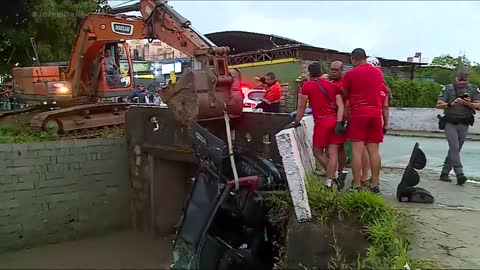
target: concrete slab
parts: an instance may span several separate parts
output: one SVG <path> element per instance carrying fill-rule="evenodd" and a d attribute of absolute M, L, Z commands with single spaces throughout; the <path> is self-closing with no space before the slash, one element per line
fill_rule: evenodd
<path fill-rule="evenodd" d="M 302 126 L 280 131 L 276 136 L 276 140 L 281 157 L 294 207 L 295 212 L 298 222 L 306 222 L 311 220 L 312 216 L 308 200 L 307 192 L 305 184 L 305 180 L 308 173 L 314 170 L 315 166 L 315 161 L 311 145 L 311 137 L 312 131 L 308 129 L 313 125 L 306 125 L 305 122 L 309 120 L 311 121 L 311 117 L 307 117 L 302 120 Z"/>
<path fill-rule="evenodd" d="M 172 261 L 172 242 L 173 238 L 160 238 L 154 239 L 151 234 L 146 233 L 120 232 L 89 239 L 73 241 L 51 245 L 37 247 L 8 253 L 0 254 L 0 269 L 168 269 Z"/>

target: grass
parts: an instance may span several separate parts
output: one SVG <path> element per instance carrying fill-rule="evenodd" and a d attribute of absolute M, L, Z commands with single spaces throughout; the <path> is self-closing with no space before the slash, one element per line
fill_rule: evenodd
<path fill-rule="evenodd" d="M 336 190 L 326 190 L 322 182 L 315 176 L 308 176 L 306 184 L 309 202 L 315 222 L 326 223 L 331 220 L 350 218 L 358 220 L 362 227 L 360 231 L 368 241 L 369 245 L 365 255 L 359 256 L 356 262 L 346 262 L 345 258 L 334 234 L 332 249 L 335 253 L 330 257 L 329 269 L 404 269 L 407 262 L 411 269 L 430 269 L 435 268 L 434 264 L 427 261 L 411 258 L 408 253 L 409 249 L 409 243 L 406 230 L 409 219 L 407 215 L 389 204 L 382 196 L 368 192 L 340 192 Z M 289 215 L 293 208 L 288 191 L 284 191 L 265 196 L 261 199 L 269 202 L 273 207 L 272 211 L 278 215 Z M 282 268 L 286 258 L 279 258 L 278 269 Z M 276 219 L 284 222 L 288 217 Z M 285 228 L 284 237 L 286 238 L 287 233 Z M 285 251 L 279 255 L 286 256 Z"/>
<path fill-rule="evenodd" d="M 288 220 L 290 217 L 293 210 L 290 194 L 284 190 L 279 191 L 261 192 L 259 195 L 258 199 L 263 205 L 269 209 L 268 216 L 270 223 L 274 226 L 277 233 L 273 240 L 273 245 L 277 254 L 273 269 L 276 270 L 284 269 L 286 265 L 287 252 L 286 249 L 286 241 L 288 230 Z"/>
<path fill-rule="evenodd" d="M 423 261 L 411 259 L 408 254 L 409 247 L 409 243 L 406 231 L 408 217 L 404 213 L 390 205 L 386 201 L 382 196 L 368 192 L 340 192 L 335 189 L 333 191 L 325 189 L 322 182 L 317 177 L 309 175 L 307 179 L 306 183 L 309 202 L 314 218 L 319 222 L 325 223 L 328 219 L 334 218 L 338 216 L 343 217 L 353 217 L 359 219 L 363 227 L 362 233 L 366 236 L 370 244 L 367 251 L 365 258 L 360 258 L 356 268 L 363 269 L 403 269 L 407 262 L 413 270 L 421 266 L 424 267 L 427 263 Z M 338 266 L 338 259 L 336 255 L 332 264 Z"/>
<path fill-rule="evenodd" d="M 26 114 L 21 114 L 12 116 L 5 119 L 0 122 L 0 144 L 17 143 L 43 142 L 46 141 L 54 141 L 59 139 L 59 136 L 57 134 L 46 132 L 38 133 L 34 133 L 30 131 L 28 124 L 29 120 L 29 116 Z M 122 131 L 117 129 L 103 131 L 100 135 L 100 137 L 105 138 L 114 138 L 123 137 L 124 135 Z"/>
<path fill-rule="evenodd" d="M 44 132 L 37 134 L 30 132 L 28 125 L 27 126 L 28 121 L 25 115 L 21 114 L 22 115 L 13 116 L 6 119 L 0 123 L 0 144 L 15 143 L 23 143 L 36 142 L 49 141 L 57 139 L 57 135 Z"/>

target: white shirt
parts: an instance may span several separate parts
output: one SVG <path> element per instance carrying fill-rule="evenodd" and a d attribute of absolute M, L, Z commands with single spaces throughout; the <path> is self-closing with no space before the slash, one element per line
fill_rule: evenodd
<path fill-rule="evenodd" d="M 104 62 L 106 70 L 114 70 L 115 63 L 113 58 L 110 56 L 108 57 L 104 57 Z"/>
<path fill-rule="evenodd" d="M 161 98 L 158 96 L 156 96 L 154 100 L 154 104 L 158 106 L 161 104 Z"/>

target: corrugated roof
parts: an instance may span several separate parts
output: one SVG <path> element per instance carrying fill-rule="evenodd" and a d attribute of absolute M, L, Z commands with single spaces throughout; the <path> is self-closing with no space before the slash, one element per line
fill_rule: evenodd
<path fill-rule="evenodd" d="M 204 35 L 218 46 L 225 46 L 231 49 L 230 55 L 242 55 L 255 52 L 296 47 L 305 51 L 312 51 L 336 54 L 350 55 L 350 53 L 324 48 L 317 47 L 295 40 L 276 35 L 272 35 L 243 31 L 225 31 L 221 32 L 217 32 Z M 405 61 L 401 61 L 394 59 L 389 59 L 378 57 L 382 63 L 382 65 L 391 66 L 411 66 L 426 65 L 423 63 L 413 63 Z"/>
<path fill-rule="evenodd" d="M 250 32 L 242 31 L 226 31 L 222 32 L 217 32 L 204 35 L 218 46 L 226 46 L 232 49 L 231 54 L 237 54 L 247 52 L 273 49 L 279 46 L 288 45 L 305 45 L 310 46 L 310 45 L 291 39 L 283 37 L 276 35 L 270 35 Z"/>

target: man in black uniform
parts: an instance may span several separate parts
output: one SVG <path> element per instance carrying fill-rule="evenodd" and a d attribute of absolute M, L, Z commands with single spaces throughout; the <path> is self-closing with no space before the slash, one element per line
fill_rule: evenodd
<path fill-rule="evenodd" d="M 463 167 L 460 158 L 460 152 L 468 134 L 468 127 L 474 123 L 475 110 L 480 110 L 480 90 L 475 86 L 468 83 L 468 77 L 469 73 L 465 68 L 458 72 L 455 83 L 447 85 L 443 88 L 436 105 L 437 108 L 444 109 L 444 130 L 449 146 L 449 150 L 442 169 L 440 180 L 447 182 L 451 182 L 448 176 L 453 167 L 456 176 L 458 185 L 463 185 L 467 180 L 463 172 Z"/>

